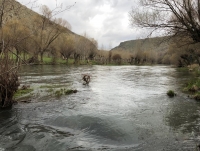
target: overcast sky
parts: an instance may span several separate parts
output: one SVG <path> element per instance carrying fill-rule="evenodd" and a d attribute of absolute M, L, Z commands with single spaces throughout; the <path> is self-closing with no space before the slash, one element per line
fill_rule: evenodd
<path fill-rule="evenodd" d="M 97 40 L 99 48 L 101 48 L 103 44 L 104 49 L 109 49 L 114 47 L 120 44 L 120 42 L 135 39 L 144 38 L 145 32 L 141 29 L 134 29 L 130 27 L 128 13 L 135 4 L 136 0 L 57 0 L 57 4 L 62 4 L 63 6 L 67 6 L 75 4 L 71 9 L 60 14 L 56 17 L 61 17 L 66 20 L 70 23 L 72 27 L 72 31 L 78 34 L 82 35 L 86 32 L 88 36 L 89 36 Z M 56 0 L 38 0 L 37 3 L 39 5 L 47 5 L 51 9 L 55 8 Z M 31 0 L 18 0 L 20 3 L 25 4 Z M 36 9 L 37 13 L 40 9 Z"/>

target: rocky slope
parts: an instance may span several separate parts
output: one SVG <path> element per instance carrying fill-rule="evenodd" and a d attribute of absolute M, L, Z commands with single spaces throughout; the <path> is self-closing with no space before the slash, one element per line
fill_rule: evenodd
<path fill-rule="evenodd" d="M 154 38 L 150 38 L 134 40 L 126 41 L 120 43 L 120 45 L 112 49 L 111 51 L 121 50 L 124 51 L 122 50 L 133 52 L 140 50 L 143 51 L 154 50 L 159 51 L 163 51 L 168 50 L 171 39 L 170 39 L 167 37 L 156 37 Z"/>

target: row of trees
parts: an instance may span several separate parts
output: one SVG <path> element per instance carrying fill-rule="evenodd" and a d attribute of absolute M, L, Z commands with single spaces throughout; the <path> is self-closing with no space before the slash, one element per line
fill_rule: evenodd
<path fill-rule="evenodd" d="M 60 53 L 62 58 L 66 60 L 68 63 L 68 59 L 73 57 L 75 65 L 76 64 L 79 64 L 80 59 L 81 60 L 85 60 L 90 61 L 88 60 L 93 60 L 94 58 L 97 54 L 97 50 L 98 44 L 96 40 L 92 38 L 89 38 L 85 32 L 84 36 L 68 35 L 65 38 L 61 36 L 57 41 L 56 39 L 56 43 L 61 43 L 57 46 L 60 48 L 56 48 L 57 50 L 60 49 Z"/>
<path fill-rule="evenodd" d="M 2 30 L 4 38 L 4 43 L 6 42 L 9 47 L 12 48 L 12 53 L 16 53 L 17 60 L 23 59 L 24 62 L 27 61 L 27 63 L 43 63 L 44 54 L 53 57 L 54 59 L 57 57 L 62 57 L 67 60 L 69 57 L 73 56 L 75 63 L 78 63 L 79 59 L 82 58 L 88 59 L 93 58 L 97 49 L 97 44 L 98 46 L 96 39 L 90 38 L 85 34 L 82 36 L 77 35 L 71 32 L 71 25 L 65 20 L 61 18 L 55 18 L 56 15 L 65 10 L 61 10 L 57 7 L 52 11 L 46 6 L 41 6 L 40 10 L 42 15 L 40 15 L 30 10 L 26 9 L 19 4 L 20 7 L 15 9 L 18 11 L 18 14 L 13 15 L 12 12 L 5 15 L 11 17 L 5 21 Z M 15 1 L 4 1 L 5 6 L 10 5 L 11 2 L 16 4 Z M 71 7 L 67 7 L 68 10 Z"/>
<path fill-rule="evenodd" d="M 139 49 L 138 51 L 126 50 L 120 49 L 117 49 L 109 51 L 103 50 L 99 50 L 97 53 L 96 58 L 95 56 L 95 61 L 100 64 L 129 64 L 133 65 L 146 64 L 155 64 L 157 59 L 157 52 L 152 50 L 144 51 L 143 51 Z"/>
<path fill-rule="evenodd" d="M 175 65 L 179 67 L 187 66 L 189 65 L 196 64 L 200 65 L 200 47 L 199 43 L 194 44 L 190 45 L 180 46 L 181 45 L 177 43 L 179 42 L 172 42 L 168 50 L 165 53 L 163 59 L 163 63 L 166 64 L 171 64 Z"/>
<path fill-rule="evenodd" d="M 25 35 L 31 35 L 19 45 L 18 44 L 17 53 L 19 54 L 23 52 L 24 56 L 28 53 L 29 58 L 28 62 L 31 63 L 43 63 L 44 54 L 45 54 L 52 57 L 55 61 L 57 57 L 62 57 L 67 60 L 72 54 L 76 63 L 78 63 L 80 57 L 86 57 L 84 58 L 93 57 L 93 53 L 97 50 L 97 42 L 93 39 L 85 36 L 81 36 L 74 34 L 70 31 L 71 27 L 71 26 L 66 20 L 59 18 L 54 18 L 55 15 L 53 11 L 52 11 L 46 6 L 42 6 L 41 8 L 42 16 L 38 14 L 34 14 L 36 15 L 32 18 L 32 20 L 31 24 L 27 25 L 26 26 Z M 24 22 L 23 20 L 22 25 Z"/>
<path fill-rule="evenodd" d="M 14 0 L 0 0 L 0 103 L 0 107 L 10 107 L 13 102 L 12 98 L 19 85 L 18 76 L 17 72 L 22 62 L 23 64 L 31 63 L 36 63 L 43 62 L 44 54 L 50 55 L 54 58 L 61 56 L 67 60 L 73 53 L 73 55 L 76 63 L 79 59 L 81 57 L 89 58 L 88 57 L 94 58 L 94 53 L 97 49 L 97 43 L 94 39 L 88 38 L 81 36 L 76 35 L 70 31 L 71 26 L 66 20 L 59 18 L 55 17 L 57 14 L 69 9 L 74 5 L 63 8 L 58 6 L 57 5 L 55 9 L 51 10 L 46 6 L 42 6 L 40 9 L 41 15 L 38 14 L 28 9 L 24 6 Z"/>
<path fill-rule="evenodd" d="M 108 54 L 108 51 L 106 55 L 107 57 L 107 61 L 110 53 L 110 55 L 111 61 L 112 59 L 114 63 L 120 63 L 118 64 L 124 63 L 128 64 L 127 63 L 136 65 L 141 64 L 139 65 L 150 64 L 157 64 L 176 65 L 177 67 L 181 67 L 190 65 L 195 64 L 199 64 L 200 66 L 200 44 L 198 43 L 194 44 L 186 45 L 183 46 L 177 39 L 174 38 L 169 41 L 162 43 L 168 46 L 166 48 L 161 50 L 151 49 L 142 49 L 142 47 L 137 49 L 128 49 L 120 50 L 120 49 L 112 51 Z M 115 58 L 118 58 L 118 62 L 115 62 Z"/>
<path fill-rule="evenodd" d="M 166 36 L 167 35 L 170 37 L 175 38 L 177 43 L 181 43 L 181 45 L 171 44 L 171 47 L 167 53 L 165 54 L 163 59 L 165 63 L 175 63 L 180 65 L 185 64 L 190 64 L 193 62 L 199 63 L 199 59 L 200 57 L 198 47 L 194 46 L 200 42 L 200 0 L 139 0 L 140 4 L 140 7 L 134 8 L 129 12 L 130 22 L 133 27 L 137 27 L 146 28 L 150 30 L 150 34 L 156 31 L 159 31 L 155 34 L 161 33 Z M 192 46 L 188 45 L 192 44 Z"/>

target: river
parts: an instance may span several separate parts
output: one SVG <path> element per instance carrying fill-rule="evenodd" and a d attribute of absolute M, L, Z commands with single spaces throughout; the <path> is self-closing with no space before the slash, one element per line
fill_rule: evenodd
<path fill-rule="evenodd" d="M 31 103 L 19 103 L 12 108 L 14 109 L 7 111 L 0 111 L 0 151 L 82 151 L 180 151 L 193 151 L 199 142 L 200 126 L 200 103 L 186 97 L 188 96 L 181 93 L 181 89 L 182 85 L 189 75 L 189 73 L 179 71 L 169 66 L 73 66 L 50 66 L 24 66 L 20 71 L 20 83 L 27 84 L 34 88 L 34 93 L 29 98 Z M 46 90 L 52 85 L 56 88 L 77 89 L 79 92 L 69 95 L 63 95 L 57 98 Z M 83 84 L 82 79 L 82 74 L 87 74 L 91 75 L 91 81 L 88 86 Z M 170 98 L 165 94 L 170 89 L 175 90 L 177 94 L 176 98 Z"/>

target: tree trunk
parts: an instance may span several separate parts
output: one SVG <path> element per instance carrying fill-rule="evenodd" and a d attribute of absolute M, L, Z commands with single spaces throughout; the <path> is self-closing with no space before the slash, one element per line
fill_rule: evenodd
<path fill-rule="evenodd" d="M 26 53 L 27 52 L 23 51 L 23 60 L 26 61 Z"/>
<path fill-rule="evenodd" d="M 43 53 L 44 55 L 43 51 L 41 51 L 40 56 L 40 62 L 43 63 Z"/>

